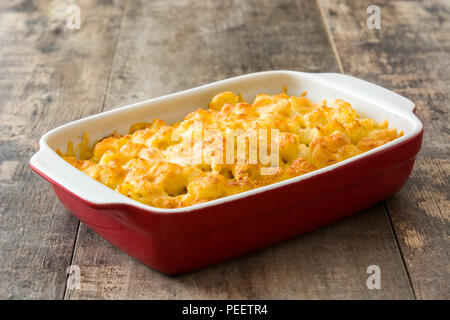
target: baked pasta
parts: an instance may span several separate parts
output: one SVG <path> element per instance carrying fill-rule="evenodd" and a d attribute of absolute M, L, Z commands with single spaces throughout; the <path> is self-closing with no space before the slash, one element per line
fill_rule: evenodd
<path fill-rule="evenodd" d="M 259 94 L 252 103 L 245 102 L 241 96 L 228 91 L 220 93 L 213 97 L 207 109 L 199 109 L 187 115 L 184 120 L 170 125 L 157 118 L 150 123 L 138 123 L 132 126 L 128 134 L 122 135 L 115 132 L 94 144 L 93 148 L 88 147 L 88 133 L 84 134 L 81 144 L 75 150 L 70 142 L 66 154 L 59 153 L 66 161 L 91 177 L 123 195 L 148 205 L 161 208 L 175 208 L 184 207 L 231 195 L 308 173 L 344 160 L 385 144 L 401 136 L 395 128 L 388 128 L 388 120 L 378 123 L 374 120 L 360 116 L 349 103 L 342 100 L 315 103 L 308 99 L 305 92 L 299 96 L 289 96 L 285 91 L 277 95 Z M 79 151 L 80 157 L 74 157 Z"/>

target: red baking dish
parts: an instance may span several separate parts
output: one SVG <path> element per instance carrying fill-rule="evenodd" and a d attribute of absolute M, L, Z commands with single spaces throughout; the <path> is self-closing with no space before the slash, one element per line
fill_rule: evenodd
<path fill-rule="evenodd" d="M 57 128 L 44 135 L 40 141 L 40 150 L 30 159 L 30 167 L 52 184 L 56 194 L 61 201 L 78 219 L 117 247 L 146 264 L 166 274 L 177 274 L 197 269 L 235 257 L 315 229 L 351 215 L 389 197 L 400 189 L 409 177 L 422 142 L 423 126 L 413 112 L 415 108 L 411 101 L 393 92 L 362 80 L 345 75 L 329 73 L 315 74 L 290 71 L 271 71 L 245 75 L 213 83 L 181 92 L 145 101 L 82 119 Z M 130 125 L 137 122 L 159 118 L 169 123 L 181 120 L 187 113 L 207 104 L 210 98 L 218 92 L 229 90 L 242 93 L 245 99 L 251 100 L 260 92 L 276 94 L 286 85 L 290 95 L 296 95 L 306 90 L 313 101 L 343 99 L 350 102 L 356 110 L 378 121 L 388 119 L 390 125 L 404 131 L 404 135 L 396 140 L 365 153 L 328 167 L 294 178 L 239 194 L 184 208 L 174 209 L 154 208 L 132 200 L 110 189 L 79 171 L 59 157 L 54 150 L 64 149 L 68 140 L 76 140 L 86 130 L 94 141 L 116 130 L 126 133 Z"/>

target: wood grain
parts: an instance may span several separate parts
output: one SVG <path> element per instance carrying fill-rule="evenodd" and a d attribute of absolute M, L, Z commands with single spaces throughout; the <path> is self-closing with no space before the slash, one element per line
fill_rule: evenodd
<path fill-rule="evenodd" d="M 424 1 L 378 1 L 381 11 L 381 30 L 369 30 L 366 26 L 366 8 L 374 1 L 354 1 L 320 0 L 322 12 L 326 19 L 332 39 L 335 43 L 345 73 L 357 76 L 379 84 L 395 91 L 409 98 L 416 103 L 418 116 L 424 124 L 424 136 L 423 147 L 411 177 L 402 190 L 386 202 L 416 296 L 421 299 L 450 298 L 450 243 L 449 239 L 450 223 L 449 185 L 450 157 L 449 143 L 450 139 L 449 122 L 450 90 L 450 3 L 444 0 Z"/>
<path fill-rule="evenodd" d="M 81 224 L 73 263 L 80 267 L 82 281 L 80 290 L 68 290 L 66 298 L 73 299 L 123 298 L 128 299 L 167 298 L 171 299 L 230 298 L 287 298 L 291 299 L 322 298 L 358 299 L 397 298 L 409 299 L 413 296 L 388 218 L 382 204 L 358 215 L 317 231 L 216 266 L 176 277 L 167 277 L 129 257 L 106 242 Z M 314 1 L 266 1 L 180 1 L 128 2 L 126 7 L 105 104 L 106 109 L 244 73 L 273 69 L 287 69 L 309 71 L 339 71 L 317 5 Z M 366 288 L 367 267 L 374 264 L 380 266 L 383 271 L 382 290 L 370 290 Z"/>
<path fill-rule="evenodd" d="M 50 1 L 8 1 L 0 4 L 0 180 L 0 299 L 63 299 L 67 276 L 66 269 L 71 262 L 78 222 L 62 206 L 54 195 L 50 186 L 29 169 L 28 160 L 37 150 L 39 137 L 53 127 L 101 111 L 123 6 L 119 3 L 101 3 L 86 1 L 78 1 L 83 15 L 82 30 L 69 30 L 66 26 L 66 16 L 60 14 L 49 7 Z"/>

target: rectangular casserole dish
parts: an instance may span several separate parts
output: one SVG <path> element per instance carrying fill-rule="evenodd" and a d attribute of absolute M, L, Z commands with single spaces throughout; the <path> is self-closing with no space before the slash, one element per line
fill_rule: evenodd
<path fill-rule="evenodd" d="M 422 141 L 423 126 L 414 113 L 415 107 L 413 102 L 391 91 L 359 79 L 341 74 L 327 73 L 316 74 L 290 71 L 270 71 L 250 74 L 208 84 L 200 87 L 137 103 L 72 122 L 50 131 L 40 139 L 40 149 L 30 160 L 31 168 L 51 183 L 58 198 L 78 219 L 111 243 L 142 262 L 166 274 L 178 274 L 214 264 L 304 233 L 351 215 L 389 197 L 401 188 L 409 176 Z M 257 93 L 275 94 L 281 92 L 283 85 L 288 88 L 287 94 L 297 95 L 306 90 L 311 101 L 343 99 L 351 103 L 358 112 L 377 121 L 389 119 L 389 126 L 404 131 L 404 136 L 365 153 L 338 163 L 304 175 L 253 190 L 184 208 L 172 209 L 154 208 L 125 197 L 86 175 L 65 161 L 54 152 L 58 148 L 64 151 L 68 140 L 77 141 L 83 132 L 88 131 L 93 142 L 116 130 L 120 133 L 126 133 L 131 124 L 159 118 L 169 123 L 181 120 L 187 113 L 206 106 L 212 96 L 219 92 L 228 90 L 241 93 L 247 101 L 252 101 Z"/>

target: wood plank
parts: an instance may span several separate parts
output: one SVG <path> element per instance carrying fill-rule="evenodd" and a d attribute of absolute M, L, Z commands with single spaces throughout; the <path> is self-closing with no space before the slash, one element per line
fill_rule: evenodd
<path fill-rule="evenodd" d="M 98 298 L 129 298 L 133 299 L 158 298 L 181 299 L 196 298 L 288 298 L 292 299 L 311 298 L 414 298 L 383 206 L 379 205 L 354 217 L 320 230 L 210 268 L 175 277 L 167 277 L 129 257 L 113 247 L 82 225 L 79 234 L 74 261 L 81 269 L 81 290 L 68 290 L 67 299 Z M 267 1 L 237 1 L 225 4 L 218 1 L 129 2 L 126 10 L 105 105 L 107 109 L 136 101 L 244 73 L 273 69 L 288 69 L 310 71 L 339 71 L 316 4 L 312 1 Z M 367 267 L 374 264 L 380 266 L 383 274 L 382 290 L 370 290 L 366 288 Z"/>
<path fill-rule="evenodd" d="M 122 8 L 121 3 L 113 6 L 87 1 L 76 1 L 81 6 L 82 20 L 81 30 L 66 29 L 66 16 L 54 12 L 49 6 L 50 1 L 38 1 L 28 2 L 10 1 L 0 6 L 0 120 L 0 299 L 63 299 L 67 276 L 66 269 L 71 261 L 78 225 L 78 221 L 64 209 L 55 196 L 51 187 L 33 172 L 28 165 L 29 158 L 38 150 L 38 138 L 51 128 L 101 110 L 116 41 Z"/>
<path fill-rule="evenodd" d="M 450 90 L 450 2 L 443 0 L 423 1 L 382 1 L 377 2 L 381 9 L 381 30 L 369 30 L 365 25 L 365 21 L 368 16 L 366 9 L 373 1 L 356 1 L 320 0 L 321 7 L 325 16 L 342 63 L 344 72 L 369 80 L 391 89 L 409 98 L 416 103 L 418 116 L 424 124 L 424 139 L 422 149 L 411 177 L 402 190 L 386 202 L 416 296 L 421 299 L 450 298 L 450 244 L 449 240 L 450 222 L 449 187 L 450 151 L 449 146 L 450 136 L 448 124 L 449 120 Z"/>

